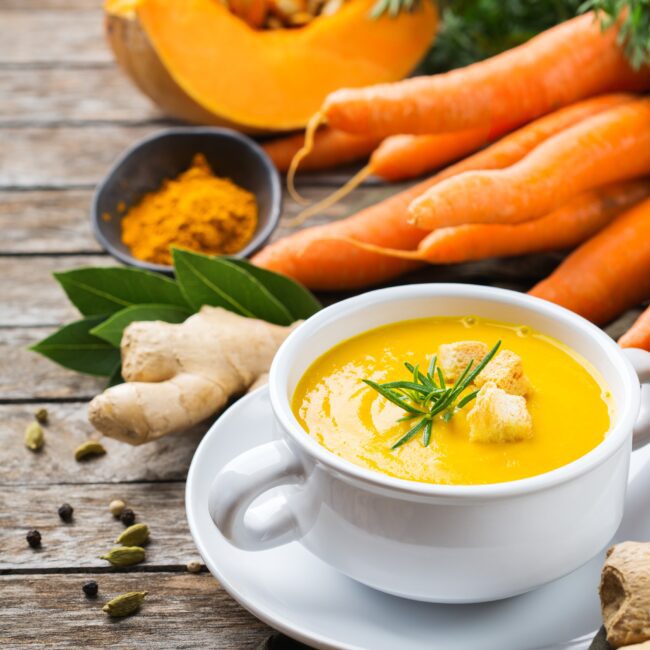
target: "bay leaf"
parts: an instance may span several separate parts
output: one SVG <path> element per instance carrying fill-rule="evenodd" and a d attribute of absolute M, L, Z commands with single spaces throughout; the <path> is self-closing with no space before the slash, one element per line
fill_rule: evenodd
<path fill-rule="evenodd" d="M 294 320 L 290 312 L 254 277 L 244 269 L 223 258 L 204 255 L 175 248 L 172 250 L 177 281 L 187 301 L 194 310 L 198 311 L 203 305 L 218 306 L 241 315 L 260 319 L 280 325 L 289 325 Z"/>
<path fill-rule="evenodd" d="M 305 319 L 320 310 L 322 306 L 312 293 L 300 284 L 288 277 L 256 266 L 244 260 L 232 258 L 226 258 L 232 263 L 245 270 L 262 284 L 278 301 L 282 303 L 292 316 L 294 320 Z"/>
<path fill-rule="evenodd" d="M 139 269 L 120 267 L 84 267 L 54 274 L 55 278 L 63 288 L 70 300 L 84 316 L 109 315 L 132 305 L 147 303 L 171 304 L 187 308 L 187 304 L 176 281 L 159 274 Z"/>
<path fill-rule="evenodd" d="M 95 316 L 82 319 L 64 326 L 54 333 L 29 348 L 37 352 L 62 366 L 82 373 L 100 376 L 110 376 L 120 362 L 120 353 L 118 349 L 106 341 L 93 335 L 89 332 L 104 320 L 106 316 Z"/>

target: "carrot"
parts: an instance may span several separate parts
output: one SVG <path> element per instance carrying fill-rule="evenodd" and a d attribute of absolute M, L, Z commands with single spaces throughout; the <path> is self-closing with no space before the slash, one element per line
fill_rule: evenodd
<path fill-rule="evenodd" d="M 481 62 L 443 74 L 409 79 L 397 83 L 338 90 L 327 97 L 320 113 L 331 127 L 349 132 L 386 136 L 397 134 L 431 134 L 489 127 L 500 132 L 505 132 L 558 108 L 584 98 L 614 91 L 642 90 L 650 87 L 650 68 L 634 72 L 617 43 L 618 29 L 614 27 L 603 32 L 591 12 L 548 30 L 520 46 Z"/>
<path fill-rule="evenodd" d="M 325 127 L 316 133 L 313 149 L 300 166 L 306 171 L 322 170 L 353 162 L 367 157 L 380 144 L 381 139 L 367 136 L 350 134 Z M 262 146 L 280 172 L 286 172 L 289 168 L 292 160 L 298 151 L 304 146 L 305 135 L 301 133 L 276 139 L 263 143 Z"/>
<path fill-rule="evenodd" d="M 423 261 L 436 264 L 458 263 L 495 257 L 504 257 L 571 248 L 583 242 L 607 225 L 619 214 L 650 195 L 650 180 L 643 180 L 617 184 L 589 191 L 581 194 L 543 218 L 516 225 L 500 224 L 470 224 L 434 230 L 421 241 L 416 251 L 386 249 L 362 243 L 353 242 L 364 249 L 398 258 Z"/>
<path fill-rule="evenodd" d="M 393 136 L 387 139 L 373 152 L 368 165 L 330 196 L 306 209 L 296 217 L 287 221 L 291 225 L 298 225 L 337 202 L 356 187 L 372 173 L 390 181 L 403 180 L 440 166 L 479 148 L 496 135 L 479 129 L 473 131 L 427 136 Z M 602 96 L 586 100 L 558 110 L 503 138 L 497 143 L 437 176 L 437 181 L 464 171 L 479 169 L 492 169 L 506 167 L 522 158 L 539 143 L 562 130 L 574 125 L 587 118 L 621 104 L 633 101 L 634 96 L 620 93 Z"/>
<path fill-rule="evenodd" d="M 267 246 L 252 259 L 254 263 L 292 277 L 312 289 L 331 290 L 358 288 L 386 281 L 419 266 L 418 261 L 391 259 L 378 253 L 362 250 L 355 244 L 339 240 L 349 239 L 378 246 L 413 250 L 429 232 L 407 223 L 408 205 L 426 190 L 445 179 L 469 170 L 499 168 L 515 163 L 541 142 L 592 111 L 605 110 L 610 106 L 632 101 L 628 95 L 613 95 L 589 100 L 544 117 L 522 128 L 474 155 L 451 166 L 412 187 L 340 221 L 296 232 Z"/>
<path fill-rule="evenodd" d="M 636 178 L 650 173 L 650 99 L 640 99 L 610 109 L 587 119 L 545 141 L 518 162 L 506 169 L 467 173 L 448 180 L 427 191 L 412 204 L 409 211 L 414 224 L 429 229 L 466 223 L 517 223 L 541 217 L 570 198 L 588 189 L 619 181 Z"/>
<path fill-rule="evenodd" d="M 639 348 L 650 351 L 650 307 L 648 307 L 639 317 L 628 331 L 620 338 L 618 342 L 621 347 L 628 348 Z"/>
<path fill-rule="evenodd" d="M 636 305 L 650 296 L 650 198 L 624 213 L 596 235 L 577 249 L 546 279 L 536 285 L 529 293 L 534 296 L 548 300 L 572 310 L 597 324 L 607 323 L 627 309 Z"/>

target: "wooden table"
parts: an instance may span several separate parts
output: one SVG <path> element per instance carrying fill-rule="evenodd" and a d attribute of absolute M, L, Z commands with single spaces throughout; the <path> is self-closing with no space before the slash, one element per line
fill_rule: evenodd
<path fill-rule="evenodd" d="M 86 419 L 86 402 L 102 388 L 102 382 L 60 368 L 25 348 L 76 315 L 50 274 L 77 266 L 114 264 L 93 239 L 87 218 L 92 190 L 113 159 L 133 141 L 166 125 L 163 117 L 118 72 L 103 39 L 100 0 L 0 0 L 0 587 L 0 646 L 94 647 L 231 648 L 282 647 L 282 642 L 267 642 L 273 631 L 237 605 L 205 570 L 199 576 L 185 572 L 186 562 L 199 559 L 188 531 L 183 504 L 185 474 L 201 433 L 178 435 L 136 449 L 107 439 L 107 456 L 81 465 L 73 460 L 73 450 L 93 432 Z M 560 259 L 553 255 L 499 263 L 490 262 L 422 271 L 404 281 L 445 280 L 477 281 L 525 290 Z M 112 570 L 99 558 L 123 527 L 107 511 L 110 500 L 123 498 L 153 530 L 146 563 L 129 570 Z M 107 598 L 134 589 L 151 592 L 139 615 L 113 623 L 99 610 Z M 23 430 L 38 408 L 48 408 L 47 444 L 40 454 L 31 453 L 22 445 Z M 331 209 L 324 219 L 337 218 L 393 192 L 396 188 L 370 185 L 358 190 L 344 205 Z M 302 191 L 313 198 L 322 197 L 342 181 L 341 173 L 302 179 Z M 90 578 L 98 580 L 101 594 L 97 600 L 85 599 L 80 586 Z M 43 534 L 42 550 L 29 549 L 24 534 L 34 527 Z M 66 501 L 75 508 L 74 524 L 60 522 L 56 509 Z M 619 334 L 638 312 L 631 312 L 611 326 L 610 333 Z M 298 207 L 288 202 L 285 213 L 295 213 Z"/>

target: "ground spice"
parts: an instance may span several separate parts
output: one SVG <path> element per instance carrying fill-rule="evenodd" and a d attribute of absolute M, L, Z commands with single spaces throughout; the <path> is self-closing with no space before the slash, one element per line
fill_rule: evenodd
<path fill-rule="evenodd" d="M 147 194 L 136 204 L 130 208 L 122 220 L 122 240 L 137 259 L 160 264 L 172 264 L 170 247 L 175 246 L 208 254 L 230 254 L 240 251 L 252 239 L 257 223 L 258 208 L 254 195 L 225 178 L 216 177 L 203 154 L 196 154 L 190 168 L 174 179 L 165 180 L 159 190 Z"/>

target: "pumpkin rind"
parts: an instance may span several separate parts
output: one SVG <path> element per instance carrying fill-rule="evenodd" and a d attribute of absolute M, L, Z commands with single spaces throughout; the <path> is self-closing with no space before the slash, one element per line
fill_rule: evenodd
<path fill-rule="evenodd" d="M 107 34 L 117 60 L 141 90 L 169 114 L 192 122 L 231 126 L 250 132 L 303 128 L 329 92 L 341 87 L 359 86 L 395 80 L 407 75 L 427 50 L 435 33 L 437 14 L 430 0 L 424 0 L 415 13 L 372 20 L 368 14 L 375 0 L 352 0 L 333 16 L 321 17 L 301 29 L 264 31 L 252 29 L 215 0 L 135 0 L 124 10 L 115 1 L 107 6 Z"/>

